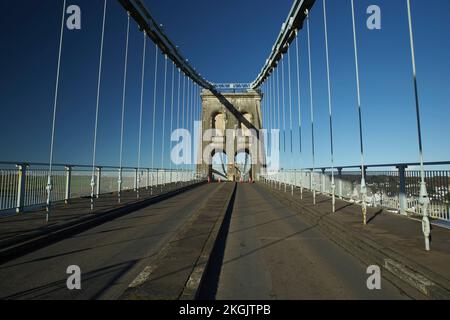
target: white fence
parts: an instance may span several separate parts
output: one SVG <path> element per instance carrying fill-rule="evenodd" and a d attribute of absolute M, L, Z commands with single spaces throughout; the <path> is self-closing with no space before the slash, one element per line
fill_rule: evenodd
<path fill-rule="evenodd" d="M 45 164 L 26 164 L 14 165 L 10 163 L 2 163 L 4 168 L 0 168 L 0 213 L 15 210 L 19 212 L 26 208 L 45 205 L 47 198 L 48 169 L 45 169 Z M 122 172 L 121 191 L 134 190 L 141 188 L 158 187 L 173 183 L 185 183 L 197 181 L 202 179 L 195 170 L 161 169 L 148 169 L 122 168 L 122 171 L 113 167 L 97 167 L 95 171 L 96 188 L 95 195 L 107 194 L 119 191 L 119 173 Z M 85 166 L 72 165 L 68 166 L 56 165 L 52 173 L 52 187 L 51 202 L 66 201 L 76 198 L 87 197 L 91 196 L 91 188 L 92 170 Z"/>
<path fill-rule="evenodd" d="M 366 171 L 366 178 L 367 190 L 366 201 L 369 206 L 386 208 L 415 215 L 420 215 L 418 199 L 420 188 L 420 173 L 416 170 L 405 170 L 406 166 L 402 166 L 398 169 L 387 171 Z M 320 172 L 308 170 L 284 170 L 286 171 L 273 172 L 262 175 L 261 178 L 282 188 L 289 186 L 311 190 L 327 195 L 332 195 L 331 178 L 331 173 L 325 170 Z M 426 180 L 429 198 L 430 198 L 429 215 L 433 218 L 450 222 L 450 170 L 426 170 Z M 335 195 L 342 199 L 353 202 L 361 203 L 362 199 L 360 192 L 361 171 L 344 171 L 340 170 L 334 173 L 335 183 Z"/>

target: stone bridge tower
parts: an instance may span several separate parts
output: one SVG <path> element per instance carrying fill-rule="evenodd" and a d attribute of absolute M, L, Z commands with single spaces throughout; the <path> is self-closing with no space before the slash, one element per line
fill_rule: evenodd
<path fill-rule="evenodd" d="M 259 91 L 253 90 L 246 90 L 245 92 L 216 94 L 208 90 L 203 90 L 201 94 L 202 104 L 202 136 L 204 138 L 201 144 L 202 147 L 197 156 L 203 159 L 209 156 L 209 162 L 205 163 L 202 159 L 198 167 L 199 172 L 212 178 L 213 168 L 210 161 L 216 152 L 222 152 L 226 154 L 228 160 L 227 167 L 227 179 L 230 181 L 239 181 L 241 177 L 240 169 L 235 165 L 236 155 L 243 152 L 248 154 L 251 161 L 248 165 L 250 168 L 249 177 L 254 181 L 259 179 L 260 172 L 263 167 L 261 159 L 265 159 L 262 139 L 257 139 L 259 129 L 262 129 L 262 124 L 261 105 L 262 95 Z M 216 129 L 212 139 L 205 139 L 205 133 L 209 129 Z M 248 128 L 243 121 L 247 120 L 254 128 Z M 226 146 L 233 143 L 232 154 Z M 231 137 L 228 129 L 232 129 L 235 134 Z M 211 150 L 211 143 L 215 145 L 215 150 Z M 241 116 L 241 120 L 236 116 L 236 112 Z M 240 138 L 235 135 L 238 134 Z"/>

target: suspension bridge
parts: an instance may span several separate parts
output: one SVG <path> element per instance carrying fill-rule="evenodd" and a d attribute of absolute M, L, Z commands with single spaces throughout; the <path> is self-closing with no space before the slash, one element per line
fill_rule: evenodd
<path fill-rule="evenodd" d="M 0 299 L 335 299 L 450 299 L 450 169 L 450 160 L 425 162 L 421 116 L 420 83 L 417 73 L 414 14 L 414 0 L 403 0 L 407 21 L 409 51 L 403 57 L 410 60 L 413 104 L 408 112 L 414 115 L 418 158 L 397 163 L 367 163 L 365 146 L 370 145 L 365 135 L 363 78 L 360 72 L 358 16 L 354 0 L 343 1 L 341 9 L 351 15 L 352 71 L 346 70 L 355 91 L 353 112 L 358 126 L 357 141 L 360 158 L 355 165 L 336 163 L 336 102 L 334 97 L 329 30 L 329 0 L 295 0 L 263 66 L 252 83 L 212 83 L 199 73 L 157 21 L 143 0 L 102 0 L 101 31 L 97 60 L 94 128 L 89 153 L 92 163 L 57 163 L 55 157 L 61 103 L 62 70 L 68 39 L 66 24 L 68 1 L 54 2 L 62 11 L 53 97 L 48 162 L 12 161 L 2 152 L 0 170 Z M 102 98 L 112 91 L 120 92 L 120 118 L 116 129 L 119 134 L 118 163 L 112 166 L 99 163 L 98 139 L 101 126 Z M 119 7 L 125 22 L 122 57 L 120 87 L 106 88 L 104 55 L 112 2 Z M 321 68 L 325 73 L 327 133 L 325 166 L 318 164 L 317 113 L 313 68 L 321 56 L 313 52 L 312 33 L 319 24 L 323 30 L 322 44 L 325 50 Z M 139 81 L 138 116 L 127 124 L 130 70 L 138 70 Z M 137 128 L 135 164 L 129 165 L 125 138 L 127 125 Z M 141 46 L 138 55 L 131 51 L 130 40 L 140 36 Z M 371 287 L 369 277 L 379 270 L 381 287 Z M 80 268 L 79 280 L 71 278 L 70 265 Z M 69 288 L 72 280 L 81 287 Z"/>

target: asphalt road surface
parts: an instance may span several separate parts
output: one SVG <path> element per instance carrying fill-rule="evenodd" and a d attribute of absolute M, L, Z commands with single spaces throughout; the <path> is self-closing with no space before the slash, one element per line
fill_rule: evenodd
<path fill-rule="evenodd" d="M 367 267 L 302 219 L 301 214 L 283 206 L 268 192 L 258 185 L 239 184 L 224 251 L 215 297 L 221 299 L 407 299 L 405 295 L 386 280 L 382 279 L 382 290 L 371 291 L 366 288 Z M 0 299 L 117 299 L 196 210 L 203 206 L 216 189 L 218 185 L 204 185 L 167 200 L 111 221 L 8 262 L 0 266 Z M 66 284 L 67 277 L 66 270 L 69 265 L 78 265 L 82 272 L 82 290 L 68 290 Z"/>
<path fill-rule="evenodd" d="M 302 220 L 301 214 L 280 204 L 277 199 L 258 185 L 239 184 L 229 230 L 216 297 L 218 299 L 367 299 L 408 299 L 403 293 L 386 280 L 382 279 L 381 290 L 370 291 L 367 287 L 367 267 L 336 244 L 327 238 L 319 231 Z"/>
<path fill-rule="evenodd" d="M 152 258 L 199 207 L 207 200 L 209 195 L 215 190 L 216 185 L 203 185 L 172 198 L 119 218 L 16 259 L 0 265 L 0 299 L 117 299 L 135 278 L 150 262 Z M 68 290 L 66 284 L 67 277 L 66 270 L 69 265 L 76 265 L 80 267 L 82 272 L 81 282 L 82 290 Z"/>

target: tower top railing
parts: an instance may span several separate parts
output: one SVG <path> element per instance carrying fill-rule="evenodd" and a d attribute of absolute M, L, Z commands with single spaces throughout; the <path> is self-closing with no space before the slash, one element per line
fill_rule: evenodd
<path fill-rule="evenodd" d="M 212 83 L 213 87 L 216 92 L 229 93 L 240 93 L 254 91 L 252 87 L 251 83 Z"/>

